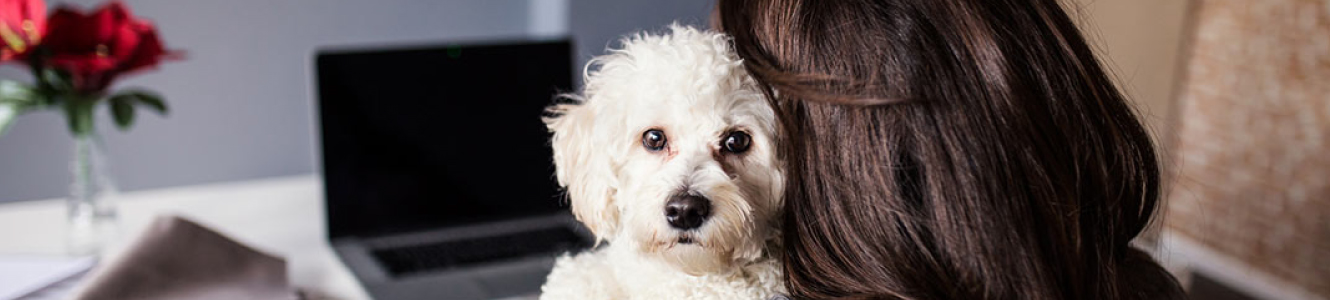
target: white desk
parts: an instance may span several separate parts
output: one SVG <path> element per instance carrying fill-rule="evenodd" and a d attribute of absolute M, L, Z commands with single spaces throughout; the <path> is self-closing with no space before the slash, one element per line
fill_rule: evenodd
<path fill-rule="evenodd" d="M 110 247 L 115 248 L 133 240 L 157 216 L 163 214 L 177 214 L 209 227 L 249 246 L 286 259 L 291 285 L 313 292 L 315 296 L 336 299 L 369 299 L 367 294 L 326 244 L 322 184 L 317 175 L 311 175 L 214 184 L 122 193 L 118 201 L 121 234 Z M 0 254 L 60 254 L 65 252 L 65 204 L 62 198 L 0 205 Z"/>

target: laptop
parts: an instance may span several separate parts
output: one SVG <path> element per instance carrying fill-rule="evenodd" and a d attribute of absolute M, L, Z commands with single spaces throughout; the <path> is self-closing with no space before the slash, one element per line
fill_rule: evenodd
<path fill-rule="evenodd" d="M 569 41 L 537 42 L 453 45 L 399 49 L 318 52 L 316 59 L 328 240 L 334 250 L 374 299 L 491 299 L 535 296 L 558 255 L 591 246 L 591 234 L 572 218 L 555 180 L 548 132 L 540 118 L 556 93 L 572 90 L 572 57 Z"/>

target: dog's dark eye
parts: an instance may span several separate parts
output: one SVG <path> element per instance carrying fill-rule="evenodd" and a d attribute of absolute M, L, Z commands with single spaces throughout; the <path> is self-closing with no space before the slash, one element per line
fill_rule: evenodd
<path fill-rule="evenodd" d="M 751 144 L 751 138 L 747 133 L 740 131 L 736 131 L 728 134 L 724 139 L 721 146 L 725 151 L 733 153 L 742 153 L 748 150 Z"/>
<path fill-rule="evenodd" d="M 644 132 L 642 138 L 642 143 L 645 148 L 652 151 L 658 151 L 664 148 L 667 142 L 665 134 L 661 130 L 654 129 Z"/>

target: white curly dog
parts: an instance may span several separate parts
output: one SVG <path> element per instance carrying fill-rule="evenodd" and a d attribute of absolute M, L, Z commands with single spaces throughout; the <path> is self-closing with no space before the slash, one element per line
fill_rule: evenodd
<path fill-rule="evenodd" d="M 776 258 L 780 236 L 778 222 L 782 210 L 783 166 L 775 151 L 776 121 L 772 108 L 734 55 L 727 35 L 671 24 L 668 33 L 657 35 L 642 33 L 621 40 L 622 47 L 590 61 L 582 94 L 565 96 L 573 103 L 552 106 L 545 122 L 553 133 L 552 143 L 558 181 L 566 188 L 573 212 L 605 245 L 582 254 L 560 257 L 542 289 L 541 299 L 769 299 L 784 292 L 780 263 Z"/>

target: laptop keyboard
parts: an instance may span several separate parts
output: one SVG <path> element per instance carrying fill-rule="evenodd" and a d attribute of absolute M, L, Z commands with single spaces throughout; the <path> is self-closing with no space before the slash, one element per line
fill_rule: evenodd
<path fill-rule="evenodd" d="M 500 235 L 382 249 L 371 252 L 387 269 L 395 277 L 417 273 L 462 267 L 479 263 L 500 261 L 538 254 L 552 254 L 590 247 L 589 243 L 569 228 L 558 227 Z"/>

